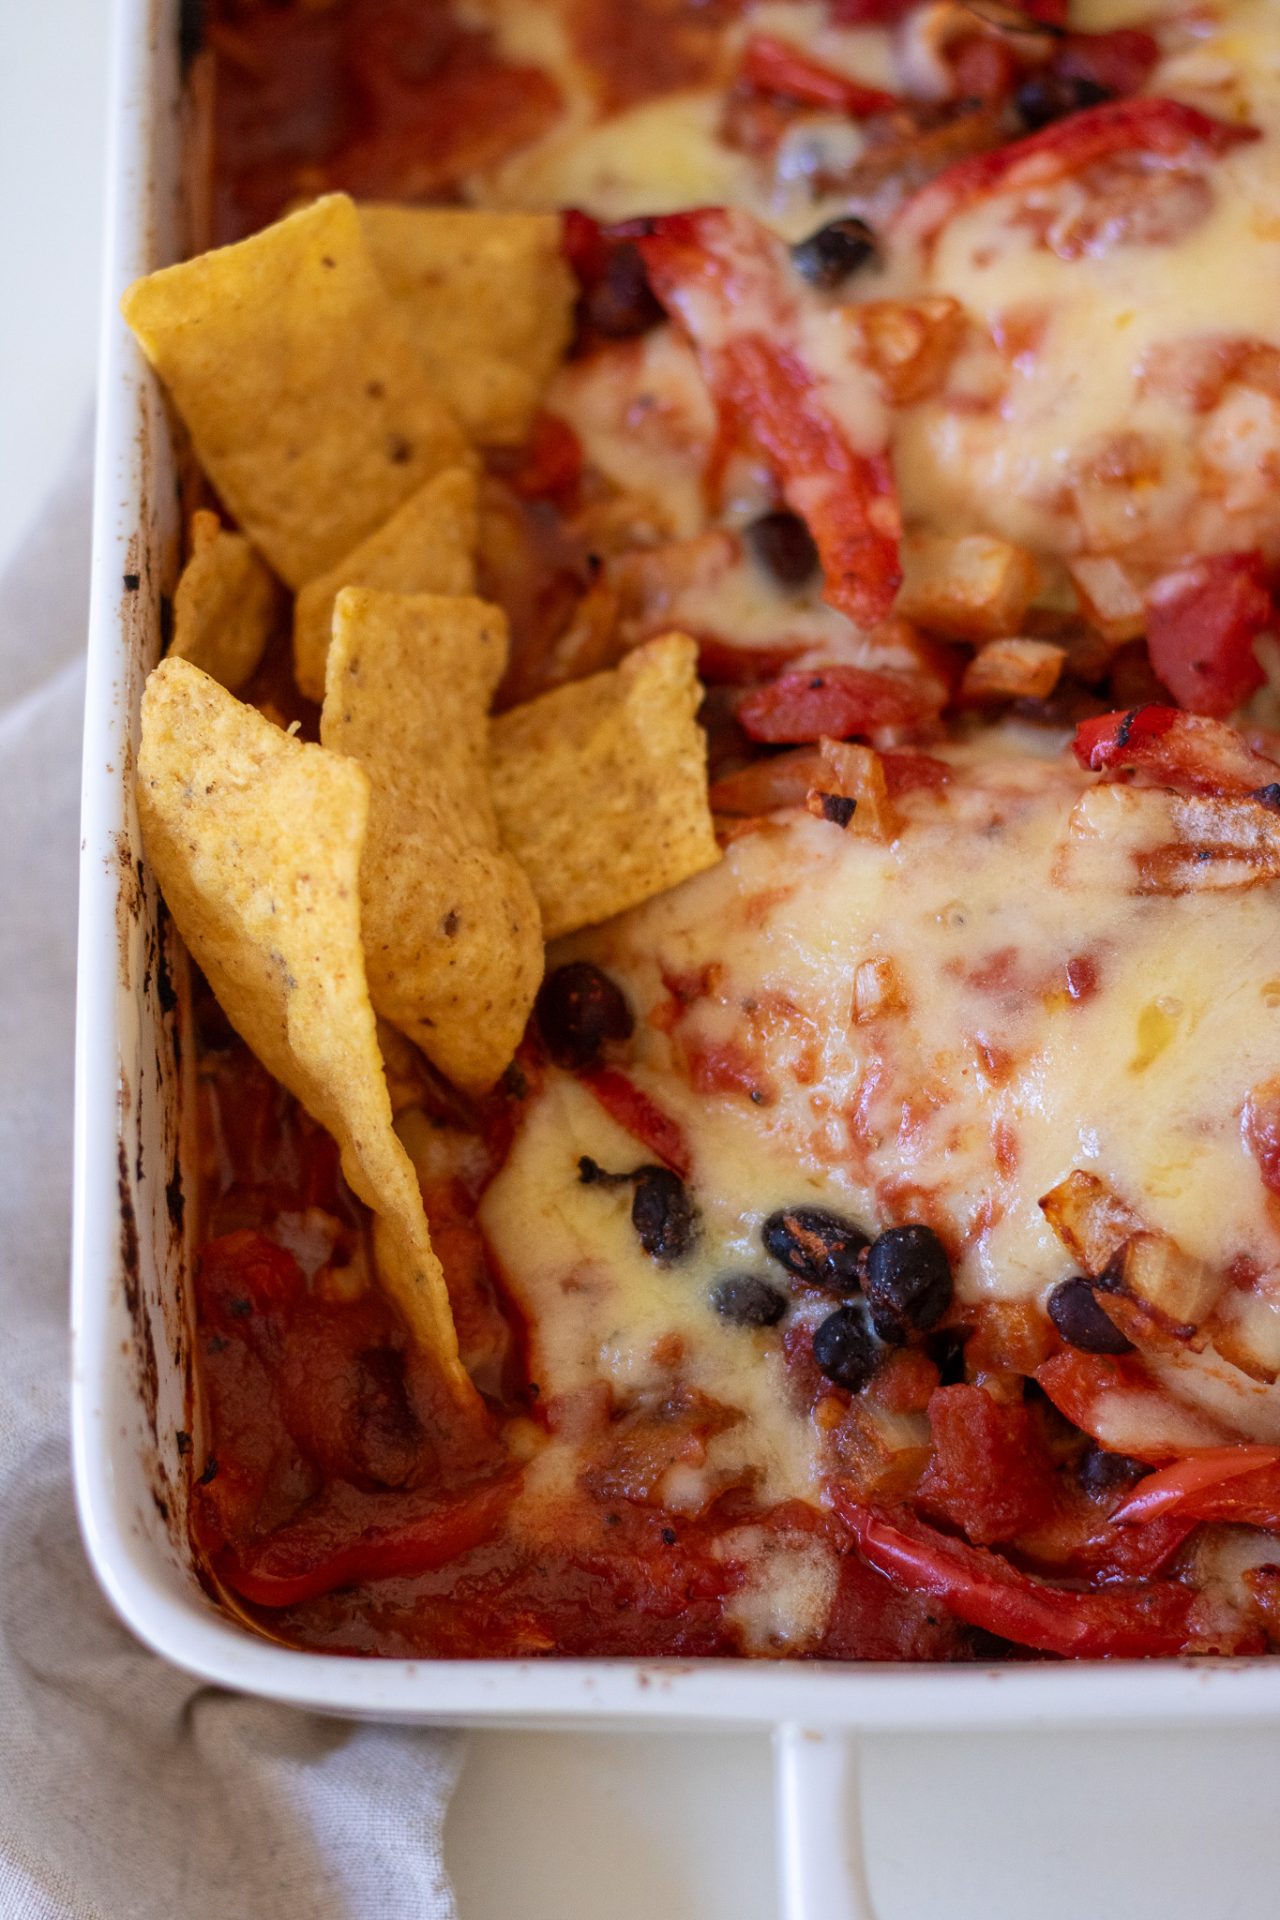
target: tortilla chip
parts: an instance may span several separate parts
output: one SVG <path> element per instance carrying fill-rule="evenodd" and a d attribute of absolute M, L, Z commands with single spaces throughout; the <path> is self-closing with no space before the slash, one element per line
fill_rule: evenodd
<path fill-rule="evenodd" d="M 521 867 L 501 846 L 488 780 L 489 703 L 506 664 L 507 630 L 504 614 L 478 599 L 427 595 L 401 596 L 345 587 L 337 597 L 320 733 L 325 745 L 361 764 L 371 781 L 370 830 L 361 873 L 362 910 L 371 996 L 379 1014 L 411 1038 L 454 1084 L 475 1092 L 490 1087 L 511 1061 L 543 973 L 543 942 L 536 901 Z"/>
<path fill-rule="evenodd" d="M 297 596 L 294 625 L 294 656 L 296 684 L 307 697 L 322 702 L 325 690 L 325 671 L 336 595 L 343 586 L 357 586 L 399 593 L 467 594 L 473 591 L 478 528 L 476 480 L 470 469 L 455 466 L 436 475 L 414 494 L 379 528 L 332 569 L 309 583 Z"/>
<path fill-rule="evenodd" d="M 560 215 L 364 204 L 359 211 L 371 253 L 432 376 L 474 440 L 493 445 L 521 445 L 527 438 L 538 403 L 570 343 L 577 286 L 562 252 Z"/>
<path fill-rule="evenodd" d="M 125 294 L 121 308 L 187 426 L 200 462 L 238 523 L 280 576 L 295 588 L 336 564 L 431 476 L 468 455 L 462 430 L 433 386 L 370 257 L 353 203 L 344 195 L 331 195 L 236 244 L 137 280 Z"/>
<path fill-rule="evenodd" d="M 151 674 L 143 698 L 137 798 L 146 851 L 175 922 L 233 1026 L 272 1073 L 336 1139 L 351 1188 L 372 1208 L 381 1276 L 412 1329 L 460 1393 L 471 1391 L 461 1364 L 442 1268 L 432 1249 L 415 1172 L 395 1133 L 361 950 L 358 876 L 369 807 L 369 784 L 359 766 L 285 733 L 184 659 L 168 658 Z"/>
<path fill-rule="evenodd" d="M 697 647 L 691 639 L 673 634 L 650 641 L 627 656 L 618 668 L 552 691 L 497 718 L 493 725 L 492 789 L 503 839 L 531 878 L 548 940 L 622 912 L 715 863 L 719 857 L 707 795 L 706 741 L 695 717 L 702 693 L 696 674 Z"/>
<path fill-rule="evenodd" d="M 244 537 L 224 529 L 215 513 L 199 509 L 192 515 L 190 534 L 191 553 L 175 590 L 173 639 L 169 651 L 173 656 L 188 659 L 233 693 L 239 690 L 257 669 L 273 625 L 277 601 L 276 583 Z"/>

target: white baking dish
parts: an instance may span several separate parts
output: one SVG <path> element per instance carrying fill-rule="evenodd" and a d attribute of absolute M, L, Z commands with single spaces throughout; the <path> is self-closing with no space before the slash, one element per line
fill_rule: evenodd
<path fill-rule="evenodd" d="M 141 678 L 160 650 L 162 590 L 172 585 L 178 534 L 177 464 L 159 392 L 117 314 L 120 291 L 135 275 L 174 258 L 185 226 L 177 0 L 118 0 L 113 52 L 110 166 L 83 801 L 73 1294 L 75 1474 L 84 1536 L 99 1580 L 126 1623 L 157 1652 L 207 1681 L 315 1709 L 406 1722 L 776 1728 L 784 1909 L 798 1916 L 868 1913 L 848 1817 L 857 1731 L 1280 1721 L 1280 1660 L 1108 1665 L 1022 1664 L 996 1668 L 837 1667 L 806 1663 L 448 1662 L 345 1659 L 277 1647 L 220 1612 L 198 1583 L 187 1546 L 178 1432 L 191 1424 L 180 1189 L 182 1081 L 168 973 L 182 961 L 165 951 L 154 888 L 141 870 L 130 782 Z M 849 1870 L 837 1875 L 830 1856 L 838 1840 Z"/>

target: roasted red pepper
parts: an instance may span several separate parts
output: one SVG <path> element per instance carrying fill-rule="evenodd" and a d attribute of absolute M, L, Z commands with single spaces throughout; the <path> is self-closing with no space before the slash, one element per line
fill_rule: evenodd
<path fill-rule="evenodd" d="M 1191 1616 L 1194 1595 L 1173 1581 L 1153 1582 L 1139 1588 L 1110 1587 L 1089 1592 L 1051 1586 L 1017 1570 L 1000 1556 L 943 1535 L 903 1510 L 887 1518 L 862 1503 L 839 1484 L 831 1492 L 832 1507 L 849 1528 L 861 1554 L 885 1578 L 913 1592 L 934 1595 L 959 1619 L 1022 1646 L 1070 1658 L 1139 1658 L 1177 1654 L 1194 1644 Z"/>
<path fill-rule="evenodd" d="M 1146 96 L 1109 102 L 1062 118 L 1033 134 L 998 149 L 961 160 L 923 187 L 903 208 L 896 222 L 901 236 L 927 246 L 946 223 L 975 204 L 995 194 L 1021 192 L 1051 184 L 1112 156 L 1139 153 L 1175 162 L 1200 157 L 1210 159 L 1260 135 L 1257 127 L 1229 125 L 1179 101 Z"/>
<path fill-rule="evenodd" d="M 1280 779 L 1280 765 L 1251 749 L 1236 730 L 1215 720 L 1155 704 L 1097 716 L 1078 725 L 1073 745 L 1079 764 L 1094 772 L 1142 771 L 1175 788 L 1228 796 L 1255 793 Z"/>
<path fill-rule="evenodd" d="M 1280 1448 L 1242 1443 L 1235 1446 L 1205 1449 L 1189 1454 L 1143 1479 L 1136 1490 L 1111 1516 L 1112 1524 L 1149 1523 L 1173 1513 L 1200 1521 L 1229 1521 L 1266 1527 L 1280 1527 Z"/>
<path fill-rule="evenodd" d="M 1153 669 L 1183 707 L 1200 714 L 1224 718 L 1263 683 L 1264 675 L 1254 653 L 1254 639 L 1271 625 L 1276 614 L 1266 585 L 1264 560 L 1258 552 L 1220 554 L 1202 558 L 1159 579 L 1146 595 L 1147 643 Z"/>
<path fill-rule="evenodd" d="M 326 1488 L 297 1518 L 260 1541 L 237 1552 L 228 1548 L 218 1559 L 217 1572 L 234 1591 L 257 1605 L 274 1608 L 294 1605 L 345 1586 L 397 1576 L 410 1577 L 442 1566 L 479 1544 L 496 1529 L 511 1502 L 518 1482 L 512 1478 L 448 1499 L 420 1494 L 371 1496 L 339 1481 Z"/>
<path fill-rule="evenodd" d="M 860 625 L 873 626 L 888 614 L 902 577 L 898 554 L 901 520 L 886 445 L 856 449 L 823 399 L 820 382 L 801 357 L 799 321 L 783 249 L 756 221 L 738 211 L 711 209 L 660 217 L 636 236 L 655 293 L 667 311 L 680 321 L 699 353 L 705 377 L 728 428 L 754 442 L 775 473 L 787 505 L 807 523 L 820 555 L 828 601 Z"/>
<path fill-rule="evenodd" d="M 798 103 L 826 108 L 860 118 L 889 110 L 897 104 L 893 94 L 866 85 L 825 67 L 787 42 L 770 34 L 753 34 L 743 50 L 741 76 L 752 87 Z"/>

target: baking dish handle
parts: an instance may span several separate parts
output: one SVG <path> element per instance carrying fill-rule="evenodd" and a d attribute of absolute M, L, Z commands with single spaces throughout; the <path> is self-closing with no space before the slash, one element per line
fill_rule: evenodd
<path fill-rule="evenodd" d="M 780 1920 L 876 1920 L 866 1876 L 856 1734 L 811 1728 L 789 1721 L 774 1729 L 774 1753 Z"/>

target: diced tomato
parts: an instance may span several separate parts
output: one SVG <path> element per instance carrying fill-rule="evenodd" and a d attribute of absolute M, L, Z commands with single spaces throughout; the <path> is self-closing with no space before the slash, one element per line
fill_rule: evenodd
<path fill-rule="evenodd" d="M 1251 749 L 1236 730 L 1219 721 L 1166 706 L 1150 705 L 1097 716 L 1078 725 L 1073 745 L 1079 764 L 1094 772 L 1142 771 L 1174 787 L 1228 796 L 1250 794 L 1269 787 L 1280 777 L 1280 765 Z"/>
<path fill-rule="evenodd" d="M 1112 1588 L 1084 1592 L 1055 1587 L 1018 1571 L 1000 1556 L 943 1535 L 905 1511 L 895 1511 L 891 1520 L 882 1516 L 837 1484 L 831 1491 L 833 1509 L 848 1526 L 863 1557 L 886 1578 L 914 1592 L 932 1594 L 962 1620 L 1018 1644 L 1069 1658 L 1139 1658 L 1180 1653 L 1193 1642 L 1191 1591 L 1173 1581 L 1151 1582 L 1139 1588 Z"/>
<path fill-rule="evenodd" d="M 1254 640 L 1274 622 L 1274 608 L 1265 582 L 1265 569 L 1261 554 L 1250 552 L 1207 556 L 1158 579 L 1146 595 L 1147 643 L 1153 668 L 1182 706 L 1197 713 L 1223 718 L 1262 684 L 1265 677 L 1253 651 Z"/>
<path fill-rule="evenodd" d="M 333 1484 L 307 1506 L 300 1516 L 252 1546 L 220 1555 L 217 1570 L 230 1588 L 255 1604 L 274 1609 L 297 1604 L 347 1585 L 398 1576 L 407 1578 L 446 1564 L 480 1543 L 496 1529 L 511 1502 L 518 1482 L 510 1478 L 450 1500 L 413 1495 L 366 1496 L 343 1482 Z"/>
<path fill-rule="evenodd" d="M 806 522 L 818 548 L 828 601 L 860 625 L 873 626 L 888 614 L 902 577 L 898 549 L 902 522 L 886 446 L 855 448 L 823 399 L 819 382 L 800 357 L 796 304 L 781 243 L 743 212 L 709 208 L 648 221 L 636 236 L 656 296 L 691 336 L 727 433 L 752 439 L 774 472 L 787 505 Z"/>
<path fill-rule="evenodd" d="M 752 87 L 803 104 L 827 108 L 861 118 L 892 109 L 897 102 L 892 94 L 868 86 L 825 67 L 789 43 L 770 34 L 753 34 L 747 41 L 742 55 L 741 76 Z"/>
<path fill-rule="evenodd" d="M 980 1386 L 959 1384 L 935 1390 L 927 1406 L 933 1434 L 933 1455 L 917 1491 L 921 1506 L 961 1529 L 972 1543 L 982 1546 L 1009 1539 L 1047 1520 L 1055 1504 L 1055 1471 L 1038 1427 L 1024 1402 L 999 1403 Z"/>
<path fill-rule="evenodd" d="M 246 1228 L 207 1242 L 199 1251 L 198 1289 L 202 1316 L 214 1324 L 242 1319 L 251 1311 L 276 1315 L 296 1305 L 305 1295 L 305 1279 L 296 1257 L 264 1233 Z"/>
<path fill-rule="evenodd" d="M 1246 1513 L 1261 1513 L 1271 1518 L 1248 1520 L 1247 1524 L 1280 1526 L 1280 1449 L 1261 1445 L 1241 1444 L 1236 1446 L 1198 1450 L 1148 1476 L 1111 1516 L 1112 1524 L 1148 1523 L 1174 1513 L 1200 1520 L 1229 1521 Z"/>
<path fill-rule="evenodd" d="M 1179 101 L 1146 96 L 1110 102 L 1070 115 L 1002 148 L 962 159 L 927 184 L 907 202 L 896 219 L 900 236 L 927 246 L 946 223 L 975 204 L 998 193 L 1037 189 L 1078 173 L 1097 162 L 1120 154 L 1141 153 L 1172 161 L 1202 156 L 1208 160 L 1260 135 L 1256 127 L 1229 125 Z"/>
<path fill-rule="evenodd" d="M 623 1073 L 613 1068 L 596 1068 L 582 1072 L 578 1077 L 613 1120 L 683 1179 L 688 1177 L 693 1162 L 681 1127 Z"/>
<path fill-rule="evenodd" d="M 746 694 L 737 707 L 738 722 L 751 739 L 770 744 L 808 743 L 827 736 L 841 740 L 885 728 L 911 726 L 936 716 L 939 707 L 922 683 L 907 675 L 875 671 L 849 666 L 834 666 L 806 672 L 791 672 Z"/>
<path fill-rule="evenodd" d="M 508 484 L 522 498 L 551 500 L 562 506 L 571 505 L 577 493 L 583 465 L 583 450 L 574 429 L 559 416 L 544 411 L 537 414 L 529 442 L 517 467 L 506 475 Z"/>
<path fill-rule="evenodd" d="M 1067 78 L 1087 80 L 1117 96 L 1133 95 L 1145 83 L 1159 60 L 1159 46 L 1154 36 L 1140 29 L 1122 28 L 1104 32 L 1067 34 L 1056 46 L 1052 63 L 1055 70 Z"/>

